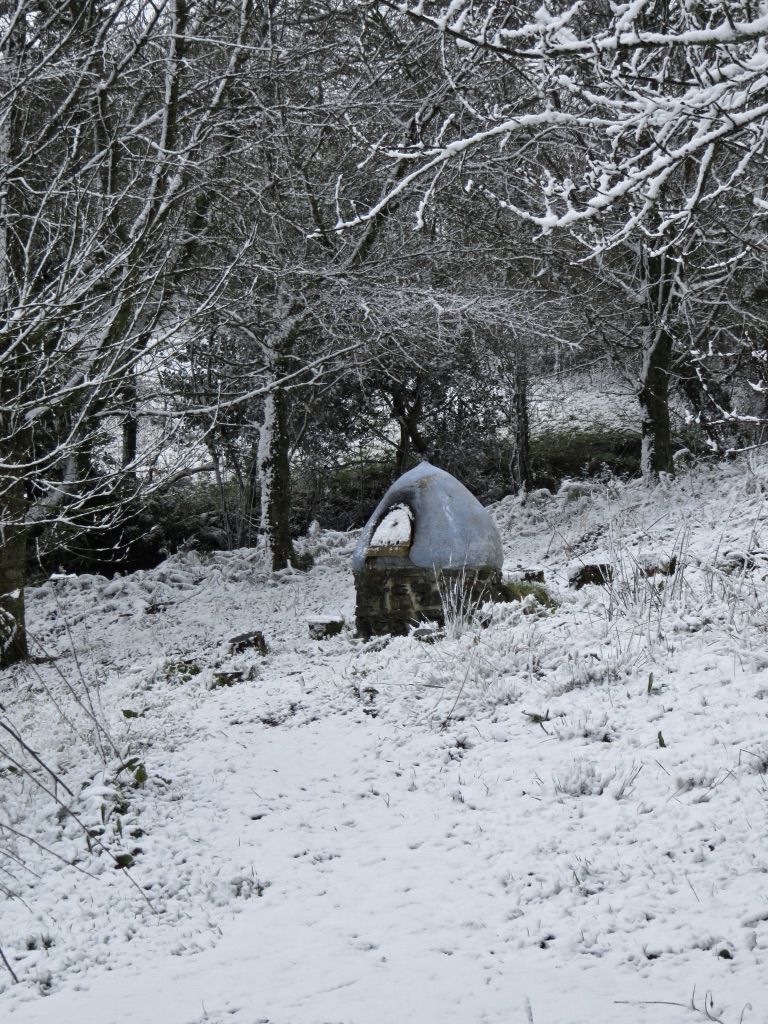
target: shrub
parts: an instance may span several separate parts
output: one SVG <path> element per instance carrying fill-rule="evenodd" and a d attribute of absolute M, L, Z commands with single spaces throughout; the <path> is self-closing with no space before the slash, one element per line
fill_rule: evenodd
<path fill-rule="evenodd" d="M 228 537 L 219 489 L 215 484 L 200 480 L 183 480 L 146 498 L 130 496 L 121 504 L 119 522 L 114 522 L 114 507 L 94 507 L 86 517 L 81 517 L 78 528 L 62 527 L 41 534 L 30 547 L 29 575 L 31 579 L 57 571 L 76 572 L 131 572 L 156 566 L 168 556 L 185 547 L 206 551 L 227 549 Z M 233 488 L 230 496 L 234 502 L 237 496 Z"/>
<path fill-rule="evenodd" d="M 640 475 L 641 438 L 637 433 L 620 431 L 598 431 L 570 430 L 566 431 L 548 431 L 531 439 L 531 465 L 535 487 L 546 487 L 553 491 L 557 490 L 564 479 L 591 477 L 607 472 L 622 479 Z"/>
<path fill-rule="evenodd" d="M 292 531 L 295 535 L 305 533 L 310 523 L 316 519 L 324 528 L 341 531 L 360 527 L 365 524 L 383 495 L 395 478 L 394 459 L 366 459 L 359 462 L 342 465 L 305 464 L 297 467 L 292 478 Z"/>

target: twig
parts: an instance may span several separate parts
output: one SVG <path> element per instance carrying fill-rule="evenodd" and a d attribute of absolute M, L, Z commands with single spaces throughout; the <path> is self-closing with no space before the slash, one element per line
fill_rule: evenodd
<path fill-rule="evenodd" d="M 455 710 L 464 688 L 472 665 L 472 659 L 473 655 L 471 652 L 466 672 L 458 691 L 456 697 L 450 710 L 440 726 L 441 730 L 445 730 L 446 729 Z"/>
<path fill-rule="evenodd" d="M 665 1000 L 614 1000 L 614 1004 L 619 1005 L 633 1005 L 637 1006 L 642 1005 L 666 1005 L 679 1007 L 687 1009 L 690 1008 L 688 1004 L 684 1004 L 677 1001 Z M 693 1006 L 694 1010 L 699 1008 Z"/>
<path fill-rule="evenodd" d="M 698 903 L 700 900 L 687 874 L 685 876 L 686 880 L 694 895 Z"/>
<path fill-rule="evenodd" d="M 106 760 L 103 741 L 111 748 L 116 757 L 120 756 L 117 747 L 103 724 L 99 720 L 94 711 L 87 707 L 58 665 L 54 664 L 52 659 L 51 665 L 55 673 L 60 679 L 75 702 L 95 727 L 102 758 Z M 77 726 L 60 705 L 45 682 L 43 677 L 34 664 L 30 662 L 30 667 L 64 721 L 68 723 L 78 735 L 82 736 Z M 28 631 L 28 635 L 47 657 L 48 653 L 40 640 Z M 82 681 L 87 693 L 87 685 L 79 672 Z M 75 656 L 76 663 L 79 670 L 79 664 Z M 90 693 L 88 695 L 90 704 Z"/>
<path fill-rule="evenodd" d="M 52 589 L 55 602 L 60 615 L 64 623 L 77 672 L 87 699 L 88 707 L 78 698 L 74 689 L 68 682 L 57 666 L 53 665 L 65 682 L 73 696 L 81 707 L 89 716 L 96 727 L 98 741 L 101 748 L 100 753 L 105 761 L 106 756 L 102 742 L 102 736 L 116 757 L 120 755 L 114 742 L 97 715 L 93 702 L 89 686 L 84 676 L 69 622 L 61 607 L 57 588 L 53 584 Z"/>
<path fill-rule="evenodd" d="M 74 798 L 74 794 L 70 788 L 64 783 L 60 776 L 50 768 L 40 757 L 36 752 L 29 747 L 16 730 L 0 720 L 0 728 L 6 731 L 52 778 L 55 784 L 60 785 L 70 796 Z"/>
<path fill-rule="evenodd" d="M 93 878 L 98 877 L 78 865 L 73 863 L 32 837 L 15 829 L 6 823 L 0 821 L 0 831 L 7 831 L 19 838 L 29 842 L 67 866 L 72 867 L 79 872 Z M 4 851 L 7 856 L 9 851 Z M 27 867 L 22 862 L 22 866 Z"/>
<path fill-rule="evenodd" d="M 1 947 L 0 948 L 0 958 L 13 979 L 13 984 L 18 984 L 19 980 L 11 966 L 8 960 Z"/>
<path fill-rule="evenodd" d="M 42 782 L 32 774 L 24 770 L 23 766 L 18 765 L 27 777 L 53 800 L 67 815 L 73 819 L 85 836 L 114 862 L 114 867 L 120 869 L 126 876 L 130 882 L 138 891 L 153 913 L 158 913 L 152 902 L 140 885 L 128 870 L 106 846 L 86 825 L 76 812 L 59 797 L 56 791 L 52 791 Z M 25 834 L 23 838 L 39 846 L 48 853 L 54 853 L 44 846 Z M 2 827 L 14 832 L 11 827 L 3 823 Z M 6 754 L 11 761 L 16 763 L 13 758 Z"/>
<path fill-rule="evenodd" d="M 711 990 L 707 990 L 705 995 L 703 1009 L 695 1004 L 695 985 L 689 1004 L 684 1004 L 677 1001 L 667 1000 L 614 1000 L 615 1004 L 640 1006 L 641 1005 L 665 1005 L 678 1007 L 686 1009 L 691 1009 L 696 1012 L 704 1015 L 715 1024 L 724 1024 L 721 1018 L 715 1017 L 710 1013 L 710 1009 L 714 1004 Z M 745 1011 L 749 1005 L 748 1003 L 742 1012 L 742 1018 Z"/>

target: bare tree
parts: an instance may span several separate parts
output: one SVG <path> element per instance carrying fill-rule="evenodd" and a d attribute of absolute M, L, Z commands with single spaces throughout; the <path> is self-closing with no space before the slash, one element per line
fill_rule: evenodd
<path fill-rule="evenodd" d="M 272 4 L 230 102 L 236 105 L 240 136 L 219 179 L 220 203 L 213 216 L 216 251 L 210 258 L 230 266 L 233 248 L 244 252 L 217 298 L 211 317 L 221 346 L 217 368 L 198 377 L 208 376 L 209 428 L 222 437 L 232 420 L 225 411 L 248 402 L 251 414 L 261 416 L 259 443 L 246 445 L 252 464 L 239 474 L 249 487 L 258 483 L 261 507 L 260 529 L 269 563 L 276 570 L 295 560 L 289 526 L 291 500 L 289 464 L 291 408 L 298 394 L 304 402 L 321 379 L 346 375 L 381 352 L 383 342 L 403 333 L 400 325 L 384 339 L 391 319 L 384 311 L 397 309 L 415 337 L 406 347 L 406 359 L 418 361 L 419 334 L 429 307 L 434 323 L 437 300 L 429 299 L 445 238 L 415 235 L 394 208 L 351 231 L 335 232 L 340 184 L 349 178 L 369 200 L 386 191 L 401 172 L 381 164 L 374 170 L 359 163 L 359 124 L 370 134 L 387 131 L 408 139 L 437 117 L 444 83 L 423 95 L 423 84 L 439 60 L 439 47 L 420 30 L 401 22 L 398 32 L 375 6 L 331 3 L 306 8 L 288 2 Z M 194 357 L 197 367 L 211 367 L 209 350 Z M 401 75 L 401 60 L 409 61 L 408 77 Z"/>
<path fill-rule="evenodd" d="M 75 0 L 20 0 L 0 6 L 0 381 L 0 664 L 11 663 L 26 653 L 23 599 L 24 556 L 31 531 L 53 522 L 77 523 L 89 505 L 117 498 L 119 483 L 135 469 L 130 444 L 120 472 L 109 474 L 91 464 L 96 441 L 110 417 L 131 420 L 134 374 L 143 368 L 149 351 L 155 359 L 209 300 L 187 301 L 182 278 L 199 253 L 215 191 L 213 172 L 232 135 L 221 129 L 227 94 L 238 75 L 254 15 L 252 0 L 227 0 L 214 6 L 197 0 L 108 0 L 97 4 Z M 216 294 L 215 277 L 207 294 Z"/>
<path fill-rule="evenodd" d="M 764 186 L 768 112 L 764 97 L 763 57 L 768 19 L 748 4 L 687 4 L 650 0 L 609 9 L 597 4 L 496 5 L 468 0 L 420 3 L 409 8 L 384 1 L 394 14 L 431 29 L 444 43 L 444 80 L 452 86 L 440 125 L 407 144 L 391 136 L 365 140 L 370 160 L 392 163 L 405 170 L 378 202 L 364 206 L 353 193 L 336 226 L 340 230 L 376 219 L 391 205 L 413 197 L 413 221 L 418 224 L 448 166 L 461 166 L 464 189 L 478 191 L 535 232 L 568 235 L 573 261 L 591 261 L 598 277 L 611 252 L 621 252 L 621 278 L 637 315 L 635 347 L 641 355 L 637 391 L 643 419 L 644 470 L 652 476 L 673 470 L 668 396 L 678 371 L 685 374 L 689 394 L 704 398 L 699 356 L 683 360 L 686 336 L 698 337 L 709 319 L 698 302 L 701 324 L 691 324 L 692 294 L 702 299 L 706 291 L 690 278 L 687 266 L 702 249 L 702 236 L 709 239 L 709 267 L 701 267 L 701 281 L 712 278 L 725 233 L 726 262 L 754 265 L 757 227 L 765 216 Z M 733 203 L 743 211 L 747 203 L 752 214 L 732 226 L 722 211 Z"/>

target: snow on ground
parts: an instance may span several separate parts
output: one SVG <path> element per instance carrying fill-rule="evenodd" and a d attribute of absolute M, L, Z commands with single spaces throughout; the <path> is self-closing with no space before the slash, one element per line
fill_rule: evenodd
<path fill-rule="evenodd" d="M 640 432 L 640 412 L 635 382 L 615 372 L 603 362 L 599 361 L 578 371 L 557 372 L 533 378 L 529 381 L 528 394 L 531 434 L 535 436 L 554 431 L 580 430 L 618 430 Z"/>
<path fill-rule="evenodd" d="M 96 576 L 52 580 L 29 593 L 29 619 L 41 661 L 0 675 L 2 716 L 61 778 L 56 794 L 91 832 L 90 838 L 54 801 L 52 778 L 5 734 L 0 770 L 0 946 L 19 984 L 0 966 L 0 1019 L 15 1023 L 310 1024 L 646 1024 L 718 1019 L 727 1024 L 768 1022 L 768 657 L 766 505 L 768 462 L 756 458 L 739 465 L 693 468 L 669 485 L 575 483 L 499 503 L 492 511 L 504 537 L 507 574 L 542 569 L 559 608 L 497 604 L 490 629 L 468 617 L 460 636 L 426 644 L 412 638 L 356 640 L 350 631 L 320 642 L 309 639 L 306 619 L 338 612 L 353 620 L 354 594 L 349 566 L 355 535 L 321 533 L 310 541 L 317 562 L 309 573 L 267 574 L 254 551 L 173 557 L 155 570 L 111 580 Z M 614 566 L 611 584 L 569 588 L 568 575 L 591 561 Z M 263 631 L 269 650 L 229 654 L 227 639 L 255 628 Z M 8 755 L 30 770 L 21 776 Z"/>

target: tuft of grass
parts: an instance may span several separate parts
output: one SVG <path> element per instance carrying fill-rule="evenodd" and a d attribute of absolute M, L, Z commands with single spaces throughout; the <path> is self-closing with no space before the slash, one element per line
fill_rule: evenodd
<path fill-rule="evenodd" d="M 487 587 L 483 585 L 478 586 L 472 575 L 464 568 L 457 575 L 446 571 L 437 571 L 436 576 L 436 583 L 443 609 L 443 626 L 445 635 L 452 639 L 457 639 L 467 632 L 475 634 L 490 624 L 490 618 L 483 610 L 483 606 L 490 598 Z"/>
<path fill-rule="evenodd" d="M 533 724 L 540 724 L 543 729 L 544 723 L 549 722 L 550 716 L 549 708 L 547 708 L 545 713 L 531 712 L 523 711 L 523 715 Z"/>
<path fill-rule="evenodd" d="M 178 660 L 166 660 L 163 666 L 163 673 L 170 683 L 185 683 L 201 673 L 202 669 L 197 661 L 193 659 L 180 659 Z"/>
<path fill-rule="evenodd" d="M 222 670 L 213 672 L 213 679 L 209 684 L 208 689 L 214 689 L 230 687 L 242 681 L 245 673 L 241 670 L 230 670 L 228 671 Z"/>

